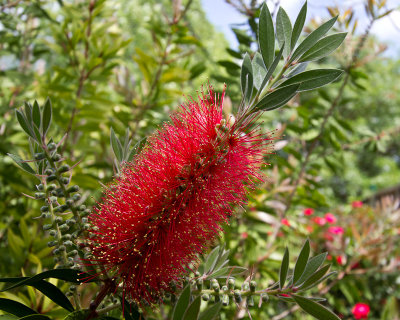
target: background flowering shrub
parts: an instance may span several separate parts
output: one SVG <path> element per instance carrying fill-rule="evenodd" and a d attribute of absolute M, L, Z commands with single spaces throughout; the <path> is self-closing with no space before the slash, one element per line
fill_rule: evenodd
<path fill-rule="evenodd" d="M 50 161 L 62 161 L 47 172 L 43 187 L 14 164 L 10 157 L 2 156 L 0 164 L 1 229 L 0 234 L 0 273 L 3 278 L 38 274 L 54 267 L 56 263 L 78 268 L 75 249 L 68 241 L 87 229 L 89 209 L 101 196 L 101 184 L 108 184 L 114 175 L 122 170 L 122 162 L 133 158 L 139 146 L 132 145 L 154 132 L 185 99 L 182 94 L 195 95 L 195 89 L 209 80 L 220 93 L 225 82 L 228 88 L 224 106 L 226 114 L 235 114 L 240 103 L 243 81 L 240 77 L 241 60 L 247 51 L 253 59 L 256 43 L 260 4 L 255 1 L 230 1 L 233 6 L 245 15 L 248 23 L 233 28 L 239 43 L 238 48 L 228 48 L 228 43 L 206 20 L 199 1 L 50 1 L 1 2 L 1 88 L 0 147 L 3 154 L 12 153 L 21 168 L 43 169 L 30 162 L 20 162 L 40 152 L 29 145 L 16 120 L 15 111 L 27 100 L 38 99 L 41 106 L 50 95 L 53 106 L 51 133 L 57 151 L 48 143 Z M 337 275 L 312 290 L 328 299 L 329 308 L 344 318 L 397 319 L 399 312 L 399 254 L 397 246 L 399 234 L 399 205 L 396 187 L 400 176 L 398 152 L 399 142 L 398 59 L 381 57 L 386 47 L 356 24 L 356 19 L 351 8 L 344 12 L 332 7 L 328 11 L 334 16 L 340 14 L 334 31 L 349 33 L 344 43 L 335 54 L 310 63 L 309 67 L 332 67 L 345 70 L 342 78 L 332 85 L 295 96 L 285 108 L 262 115 L 259 122 L 262 133 L 277 129 L 276 153 L 265 160 L 270 164 L 263 172 L 267 178 L 250 196 L 248 208 L 235 208 L 235 217 L 225 229 L 221 240 L 230 251 L 214 251 L 213 255 L 229 260 L 229 265 L 249 268 L 250 272 L 233 284 L 246 292 L 256 290 L 250 281 L 257 281 L 257 289 L 272 286 L 280 279 L 279 272 L 287 244 L 290 248 L 289 267 L 294 268 L 301 245 L 308 236 L 314 255 L 326 251 Z M 247 305 L 253 319 L 303 319 L 308 316 L 295 305 L 287 304 L 287 292 L 274 299 L 270 299 L 259 308 L 251 306 L 252 300 L 243 294 L 219 312 L 222 319 L 248 318 Z M 43 293 L 44 288 L 35 285 L 1 293 L 1 299 L 11 299 L 56 319 L 64 318 L 73 305 L 63 300 L 52 301 Z M 94 283 L 79 287 L 62 282 L 63 277 L 59 275 L 51 283 L 71 295 L 73 304 L 81 303 L 84 309 L 92 305 L 103 309 L 121 302 L 112 295 L 105 300 L 94 298 L 100 290 Z M 209 258 L 199 270 L 200 275 L 193 274 L 197 287 L 205 291 L 202 281 L 211 286 L 212 293 L 230 285 L 226 280 L 210 283 L 205 276 L 218 272 Z M 365 1 L 370 27 L 393 7 L 383 1 Z M 146 310 L 152 318 L 167 319 L 180 296 L 171 294 L 159 310 Z M 69 217 L 58 231 L 43 233 L 56 216 L 72 209 L 77 217 Z M 52 196 L 52 204 L 20 196 L 36 190 L 36 198 L 42 198 L 43 188 Z M 270 6 L 274 18 L 285 16 L 275 6 Z M 115 291 L 113 284 L 102 278 L 105 289 Z M 307 32 L 321 24 L 313 20 L 307 24 Z M 54 245 L 61 243 L 59 254 L 53 257 Z M 110 316 L 119 317 L 120 313 L 111 310 Z M 126 310 L 134 310 L 126 300 Z M 70 185 L 63 190 L 65 178 Z M 41 214 L 42 219 L 31 220 Z"/>

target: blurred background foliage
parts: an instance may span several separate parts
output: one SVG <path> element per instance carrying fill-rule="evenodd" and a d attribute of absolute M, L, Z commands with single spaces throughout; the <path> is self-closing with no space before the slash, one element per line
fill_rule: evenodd
<path fill-rule="evenodd" d="M 196 96 L 202 85 L 211 84 L 220 92 L 227 83 L 226 113 L 228 118 L 240 102 L 240 61 L 245 52 L 253 53 L 256 46 L 256 26 L 260 5 L 258 1 L 226 1 L 246 16 L 248 24 L 233 27 L 239 46 L 231 49 L 227 40 L 208 22 L 200 1 L 113 0 L 0 1 L 0 172 L 0 276 L 32 274 L 54 265 L 45 237 L 39 236 L 41 227 L 33 218 L 39 212 L 39 204 L 22 194 L 31 194 L 36 181 L 15 166 L 6 153 L 18 154 L 25 159 L 30 159 L 26 139 L 15 118 L 15 111 L 25 100 L 43 103 L 47 96 L 51 97 L 54 110 L 52 136 L 58 141 L 66 134 L 62 150 L 71 165 L 80 161 L 74 172 L 72 183 L 81 186 L 88 201 L 93 204 L 101 197 L 101 183 L 108 183 L 113 175 L 113 156 L 109 141 L 111 127 L 121 137 L 129 127 L 132 140 L 138 141 L 154 132 L 187 97 Z M 231 251 L 231 264 L 248 267 L 263 286 L 275 281 L 285 245 L 296 248 L 309 236 L 315 254 L 327 250 L 338 273 L 337 278 L 317 289 L 327 293 L 329 305 L 346 319 L 351 319 L 351 308 L 357 301 L 371 305 L 370 319 L 399 319 L 400 309 L 399 243 L 400 225 L 400 107 L 400 60 L 396 57 L 383 57 L 386 45 L 359 28 L 352 9 L 327 8 L 332 16 L 340 14 L 336 30 L 349 32 L 344 44 L 332 55 L 319 61 L 320 66 L 344 69 L 346 73 L 335 84 L 294 97 L 285 108 L 262 115 L 262 131 L 275 131 L 275 152 L 266 160 L 271 164 L 265 168 L 265 182 L 251 195 L 248 207 L 227 226 L 223 240 Z M 250 311 L 254 319 L 307 319 L 306 315 L 282 302 L 272 301 Z M 388 11 L 383 1 L 365 1 L 370 26 Z M 29 305 L 52 306 L 32 292 L 19 292 L 17 296 L 10 293 L 0 295 L 22 301 Z M 223 311 L 221 319 L 239 319 L 248 316 L 244 309 L 231 306 Z M 327 211 L 335 216 L 335 224 L 323 220 Z M 329 226 L 341 227 L 343 232 L 331 232 Z M 311 216 L 303 214 L 306 207 L 314 210 Z"/>

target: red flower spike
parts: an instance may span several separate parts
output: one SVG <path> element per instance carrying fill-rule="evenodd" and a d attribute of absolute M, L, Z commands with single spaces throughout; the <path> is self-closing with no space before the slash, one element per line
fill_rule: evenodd
<path fill-rule="evenodd" d="M 125 294 L 139 304 L 143 302 L 154 303 L 161 298 L 164 292 L 169 291 L 172 281 L 179 285 L 190 263 L 196 262 L 198 255 L 204 252 L 222 229 L 220 225 L 227 223 L 233 212 L 233 205 L 244 205 L 248 190 L 255 188 L 255 183 L 261 179 L 259 172 L 265 152 L 265 146 L 271 143 L 271 138 L 261 134 L 253 124 L 256 116 L 228 125 L 223 118 L 222 109 L 223 95 L 219 100 L 210 89 L 210 94 L 199 97 L 199 102 L 191 101 L 181 107 L 180 111 L 171 117 L 173 123 L 167 123 L 154 135 L 148 139 L 147 145 L 132 163 L 126 164 L 119 177 L 105 190 L 105 194 L 95 213 L 90 216 L 92 227 L 89 240 L 94 263 L 104 266 L 122 286 Z"/>
<path fill-rule="evenodd" d="M 352 308 L 352 312 L 353 314 L 355 319 L 368 319 L 368 315 L 370 311 L 370 306 L 367 304 L 362 303 L 358 303 Z"/>

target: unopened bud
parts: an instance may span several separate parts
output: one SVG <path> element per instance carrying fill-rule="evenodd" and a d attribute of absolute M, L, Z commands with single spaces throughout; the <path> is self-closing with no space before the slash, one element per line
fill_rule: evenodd
<path fill-rule="evenodd" d="M 70 166 L 66 164 L 63 165 L 58 168 L 58 172 L 61 173 L 62 173 L 66 172 L 70 170 Z"/>
<path fill-rule="evenodd" d="M 254 300 L 253 296 L 248 296 L 246 300 L 246 303 L 247 307 L 253 307 L 254 305 Z"/>
<path fill-rule="evenodd" d="M 240 303 L 242 300 L 241 293 L 239 289 L 237 289 L 234 291 L 234 295 L 235 301 L 236 303 Z"/>
<path fill-rule="evenodd" d="M 48 148 L 50 151 L 54 151 L 57 147 L 57 145 L 53 142 L 52 142 L 48 144 Z"/>
<path fill-rule="evenodd" d="M 52 160 L 57 162 L 58 161 L 61 159 L 61 155 L 57 153 L 52 156 Z"/>
<path fill-rule="evenodd" d="M 41 184 L 37 185 L 37 187 L 38 191 L 42 191 L 41 192 L 45 190 L 43 189 L 45 189 L 43 184 Z"/>
<path fill-rule="evenodd" d="M 230 278 L 228 281 L 228 285 L 229 289 L 234 289 L 235 285 L 235 280 L 234 278 Z"/>
<path fill-rule="evenodd" d="M 205 301 L 209 301 L 210 299 L 210 298 L 209 294 L 203 294 L 202 296 L 202 300 Z"/>
<path fill-rule="evenodd" d="M 51 224 L 46 224 L 44 225 L 43 226 L 43 230 L 45 231 L 49 230 L 54 226 Z"/>
<path fill-rule="evenodd" d="M 57 245 L 57 241 L 49 241 L 47 244 L 48 247 L 52 247 Z"/>
<path fill-rule="evenodd" d="M 38 192 L 34 194 L 36 200 L 37 199 L 41 199 L 45 198 L 45 193 L 39 192 Z"/>
<path fill-rule="evenodd" d="M 79 191 L 79 186 L 77 185 L 76 185 L 69 187 L 67 190 L 68 192 L 73 193 Z"/>
<path fill-rule="evenodd" d="M 48 212 L 49 211 L 49 207 L 47 206 L 42 206 L 40 209 L 41 212 Z"/>
<path fill-rule="evenodd" d="M 69 184 L 70 180 L 68 177 L 62 177 L 61 180 L 61 182 L 65 185 Z"/>
<path fill-rule="evenodd" d="M 256 282 L 255 281 L 251 281 L 250 284 L 250 290 L 251 292 L 255 292 L 256 286 Z"/>
<path fill-rule="evenodd" d="M 222 298 L 222 305 L 224 306 L 228 306 L 229 304 L 229 296 L 228 294 L 224 294 Z"/>
<path fill-rule="evenodd" d="M 62 231 L 67 231 L 69 228 L 70 227 L 66 224 L 62 224 L 60 227 L 59 225 L 59 229 Z"/>
<path fill-rule="evenodd" d="M 43 153 L 35 153 L 34 155 L 34 159 L 38 161 L 41 160 L 43 160 L 45 158 L 45 154 Z"/>
<path fill-rule="evenodd" d="M 57 179 L 55 175 L 52 174 L 48 176 L 47 175 L 46 180 L 48 182 L 55 181 Z"/>

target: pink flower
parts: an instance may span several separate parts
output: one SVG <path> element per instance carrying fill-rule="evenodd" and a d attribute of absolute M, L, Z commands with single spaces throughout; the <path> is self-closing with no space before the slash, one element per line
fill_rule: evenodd
<path fill-rule="evenodd" d="M 336 260 L 339 265 L 343 265 L 344 264 L 344 260 L 343 256 L 340 255 L 336 257 Z"/>
<path fill-rule="evenodd" d="M 325 225 L 326 223 L 326 219 L 321 217 L 314 217 L 313 220 L 315 223 L 321 226 Z"/>
<path fill-rule="evenodd" d="M 326 222 L 331 223 L 329 224 L 333 224 L 336 223 L 337 219 L 332 213 L 327 213 L 326 212 L 325 217 Z"/>
<path fill-rule="evenodd" d="M 304 208 L 303 214 L 307 216 L 313 215 L 314 211 L 314 209 L 310 208 L 306 208 L 305 210 Z"/>
<path fill-rule="evenodd" d="M 328 228 L 328 231 L 329 233 L 339 235 L 344 233 L 344 229 L 342 227 L 336 226 L 332 226 Z"/>
<path fill-rule="evenodd" d="M 284 218 L 281 220 L 281 224 L 283 225 L 290 226 L 290 223 L 288 219 Z"/>
<path fill-rule="evenodd" d="M 355 208 L 361 208 L 363 206 L 363 202 L 361 201 L 353 201 L 352 203 L 352 207 Z"/>
<path fill-rule="evenodd" d="M 356 320 L 357 319 L 367 319 L 370 311 L 370 308 L 368 304 L 358 303 L 352 308 L 352 312 Z"/>
<path fill-rule="evenodd" d="M 248 233 L 246 232 L 242 232 L 240 236 L 242 239 L 247 239 L 248 237 Z"/>

